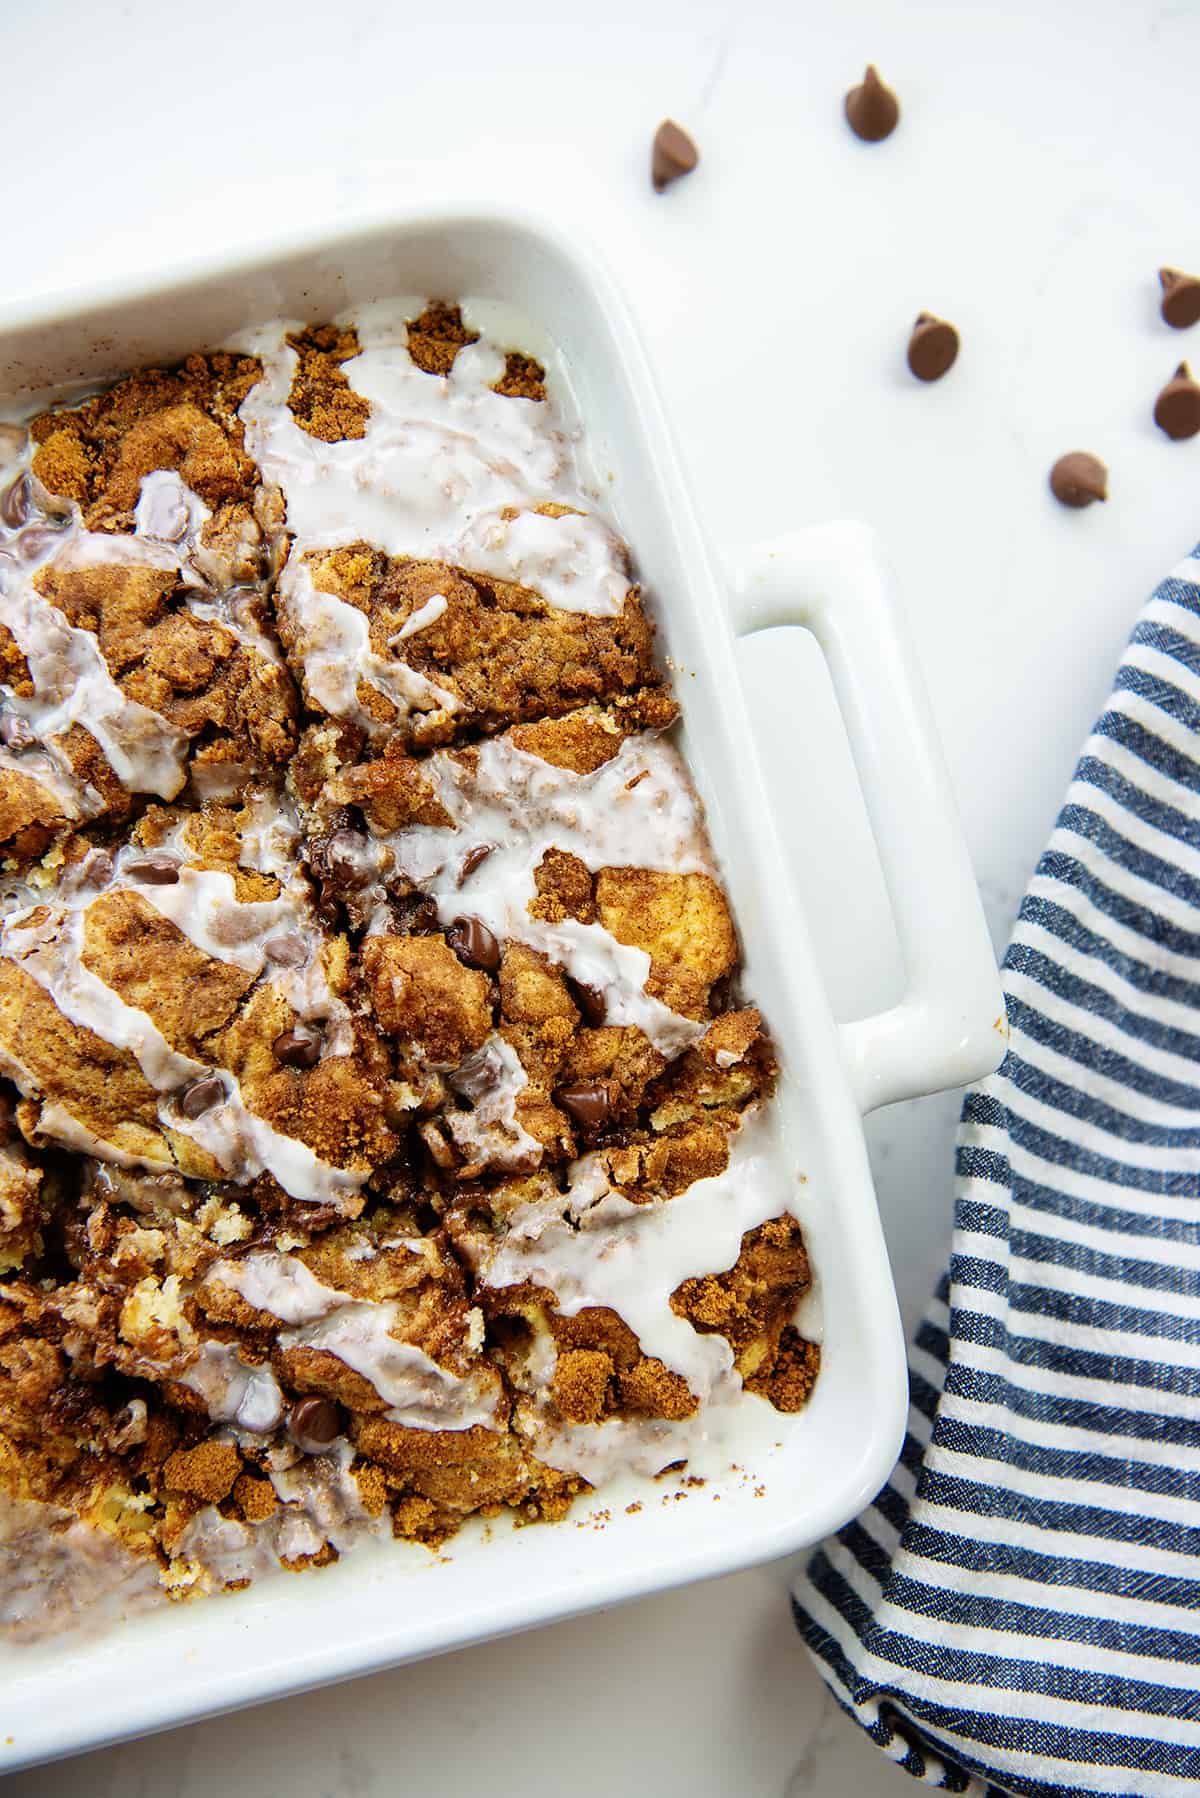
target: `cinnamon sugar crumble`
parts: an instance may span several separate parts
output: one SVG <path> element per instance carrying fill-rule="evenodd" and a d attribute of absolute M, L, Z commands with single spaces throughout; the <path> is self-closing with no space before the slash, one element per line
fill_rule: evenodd
<path fill-rule="evenodd" d="M 459 349 L 478 341 L 479 334 L 464 327 L 460 306 L 436 300 L 430 303 L 421 314 L 409 322 L 407 332 L 407 347 L 413 362 L 424 372 L 443 376 L 449 373 Z"/>
<path fill-rule="evenodd" d="M 536 401 L 544 401 L 546 397 L 545 380 L 545 370 L 541 364 L 532 358 L 516 352 L 507 352 L 504 374 L 492 387 L 493 392 L 512 397 L 520 397 Z"/>
<path fill-rule="evenodd" d="M 297 354 L 297 362 L 287 403 L 299 426 L 316 439 L 330 443 L 363 438 L 370 411 L 369 402 L 354 391 L 339 365 L 359 354 L 358 334 L 351 328 L 340 330 L 331 325 L 310 327 L 302 333 L 288 334 L 286 341 Z"/>
<path fill-rule="evenodd" d="M 79 1608 L 239 1589 L 268 1571 L 321 1568 L 361 1540 L 401 1538 L 435 1551 L 470 1517 L 551 1523 L 615 1473 L 684 1474 L 668 1505 L 706 1483 L 689 1465 L 754 1396 L 784 1414 L 808 1401 L 821 1354 L 792 1321 L 812 1275 L 769 1130 L 775 1059 L 758 1010 L 739 1001 L 735 928 L 689 776 L 668 736 L 678 711 L 625 546 L 599 512 L 543 365 L 488 330 L 485 310 L 433 300 L 410 320 L 318 323 L 124 378 L 84 402 L 40 412 L 0 477 L 0 1488 L 23 1560 L 9 1613 L 19 1636 L 58 1627 Z"/>

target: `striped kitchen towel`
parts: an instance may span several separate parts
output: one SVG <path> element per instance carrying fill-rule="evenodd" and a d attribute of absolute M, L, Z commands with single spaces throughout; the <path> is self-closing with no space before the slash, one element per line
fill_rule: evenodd
<path fill-rule="evenodd" d="M 898 1467 L 869 1510 L 816 1552 L 794 1594 L 795 1619 L 835 1697 L 899 1766 L 935 1788 L 974 1794 L 1200 1794 L 1200 548 L 1159 587 L 1143 614 L 1019 913 L 1003 974 L 1012 1039 L 1002 1069 L 967 1095 L 958 1137 L 954 1240 L 950 1266 L 911 1349 L 909 1430 Z"/>

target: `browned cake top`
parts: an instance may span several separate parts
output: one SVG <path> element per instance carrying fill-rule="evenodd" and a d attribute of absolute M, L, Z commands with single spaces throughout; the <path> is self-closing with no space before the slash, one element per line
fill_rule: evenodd
<path fill-rule="evenodd" d="M 739 996 L 737 936 L 689 774 L 667 735 L 677 713 L 626 548 L 600 511 L 575 428 L 555 407 L 545 366 L 489 329 L 487 310 L 432 302 L 407 318 L 267 327 L 242 352 L 194 355 L 33 419 L 25 453 L 0 485 L 0 1483 L 12 1503 L 62 1507 L 157 1568 L 172 1593 L 240 1583 L 268 1566 L 323 1565 L 361 1534 L 439 1541 L 477 1511 L 560 1518 L 576 1492 L 624 1467 L 652 1473 L 691 1454 L 709 1413 L 749 1389 L 783 1411 L 804 1404 L 818 1359 L 793 1326 L 810 1267 L 768 1139 L 774 1062 L 758 1011 Z"/>

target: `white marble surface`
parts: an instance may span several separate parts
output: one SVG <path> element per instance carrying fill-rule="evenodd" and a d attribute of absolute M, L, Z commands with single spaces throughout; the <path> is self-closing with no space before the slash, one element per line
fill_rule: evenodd
<path fill-rule="evenodd" d="M 621 267 L 649 342 L 712 540 L 723 549 L 811 520 L 854 513 L 876 523 L 894 562 L 946 745 L 994 934 L 1001 941 L 1141 598 L 1200 532 L 1200 444 L 1168 445 L 1149 420 L 1154 393 L 1200 334 L 1171 334 L 1156 319 L 1156 267 L 1200 267 L 1193 177 L 1200 145 L 1200 9 L 1195 4 L 1010 0 L 1004 7 L 896 0 L 609 0 L 601 10 L 533 0 L 411 9 L 369 0 L 333 12 L 304 0 L 194 7 L 45 0 L 4 14 L 5 289 L 34 293 L 117 269 L 161 267 L 203 245 L 252 243 L 262 227 L 330 216 L 484 174 L 584 222 Z M 654 1790 L 667 1795 L 899 1793 L 902 1778 L 835 1713 L 792 1636 L 779 1571 L 766 1570 L 12 1778 L 7 1789 L 60 1798 L 199 1798 L 212 1791 L 324 1796 L 507 1788 L 535 1798 Z M 886 908 L 814 658 L 799 638 L 750 645 L 743 668 L 780 761 L 779 812 L 838 1007 L 847 1016 L 884 998 L 898 981 Z M 913 1319 L 946 1252 L 955 1097 L 943 1095 L 871 1120 L 873 1158 L 905 1315 Z M 890 144 L 864 149 L 841 125 L 839 97 L 871 56 L 898 87 L 906 116 Z M 960 364 L 939 388 L 918 388 L 902 366 L 907 327 L 920 307 L 952 317 L 964 335 Z M 1110 505 L 1071 515 L 1045 493 L 1049 462 L 1073 446 L 1097 450 L 1113 470 Z M 645 180 L 649 135 L 665 112 L 695 129 L 705 158 L 697 175 L 659 199 Z"/>

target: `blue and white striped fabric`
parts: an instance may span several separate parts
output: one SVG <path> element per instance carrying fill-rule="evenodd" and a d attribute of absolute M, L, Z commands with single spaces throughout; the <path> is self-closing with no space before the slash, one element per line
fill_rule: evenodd
<path fill-rule="evenodd" d="M 1012 1043 L 1001 1071 L 968 1094 L 960 1126 L 953 1258 L 911 1350 L 909 1428 L 899 1466 L 870 1509 L 816 1553 L 794 1595 L 797 1623 L 839 1701 L 894 1761 L 930 1786 L 974 1794 L 1200 1794 L 1200 549 L 1160 585 L 1137 625 L 1108 706 L 1085 748 L 1053 836 L 1022 905 L 1003 970 Z"/>

